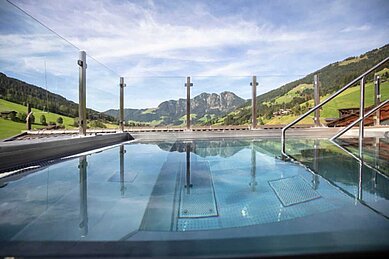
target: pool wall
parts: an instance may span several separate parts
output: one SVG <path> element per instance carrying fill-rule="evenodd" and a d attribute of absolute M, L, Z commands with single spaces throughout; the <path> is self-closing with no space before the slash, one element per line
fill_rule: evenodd
<path fill-rule="evenodd" d="M 0 172 L 14 169 L 41 161 L 45 161 L 62 157 L 78 153 L 119 143 L 134 139 L 129 133 L 116 133 L 114 134 L 97 135 L 91 136 L 67 138 L 63 139 L 59 139 L 30 142 L 20 141 L 22 142 L 3 142 L 0 146 Z"/>

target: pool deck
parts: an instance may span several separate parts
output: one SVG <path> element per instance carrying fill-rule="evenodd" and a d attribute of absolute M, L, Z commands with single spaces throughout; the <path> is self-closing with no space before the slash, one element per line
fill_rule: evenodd
<path fill-rule="evenodd" d="M 247 126 L 207 127 L 195 127 L 189 130 L 183 128 L 163 127 L 135 128 L 126 128 L 124 132 L 128 133 L 136 139 L 142 138 L 143 139 L 184 139 L 189 138 L 193 139 L 204 138 L 232 138 L 249 137 L 272 138 L 277 138 L 281 137 L 282 125 L 271 125 L 269 126 L 261 126 L 255 129 L 251 129 Z M 26 143 L 33 141 L 47 141 L 78 137 L 78 130 L 41 130 L 39 131 L 26 131 L 18 135 L 11 137 L 0 142 L 0 148 L 6 142 L 24 141 Z M 293 127 L 287 131 L 286 136 L 304 138 L 304 137 L 327 138 L 331 137 L 344 128 L 340 127 L 309 127 L 306 125 L 300 125 L 300 127 Z M 385 132 L 389 132 L 389 126 L 375 126 L 371 127 L 365 127 L 365 136 L 370 137 L 384 137 Z M 87 129 L 87 136 L 112 134 L 122 132 L 117 129 Z M 354 127 L 344 134 L 344 137 L 358 137 L 358 128 Z"/>
<path fill-rule="evenodd" d="M 54 136 L 46 138 L 39 138 L 14 141 L 0 142 L 0 178 L 4 176 L 1 172 L 5 172 L 15 170 L 45 162 L 67 156 L 119 143 L 133 139 L 128 133 L 114 133 L 109 134 L 101 134 L 89 135 L 81 137 L 72 135 Z"/>

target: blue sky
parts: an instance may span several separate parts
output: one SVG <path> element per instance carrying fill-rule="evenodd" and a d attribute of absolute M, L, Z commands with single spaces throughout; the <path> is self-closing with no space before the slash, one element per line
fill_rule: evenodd
<path fill-rule="evenodd" d="M 5 0 L 0 0 L 0 64 L 2 72 L 42 87 L 76 101 L 78 100 L 78 69 L 76 62 L 80 48 L 88 52 L 87 84 L 87 106 L 101 111 L 118 107 L 118 88 L 119 76 L 124 76 L 127 84 L 125 106 L 129 108 L 156 107 L 162 100 L 185 98 L 185 76 L 193 76 L 193 96 L 205 91 L 210 92 L 233 91 L 244 98 L 250 98 L 250 75 L 257 75 L 259 83 L 258 94 L 263 93 L 310 73 L 330 63 L 354 56 L 389 43 L 389 0 L 320 1 L 316 0 L 280 1 L 240 0 L 176 1 L 172 0 L 160 1 L 95 1 L 11 0 L 15 4 L 66 39 L 62 39 L 22 12 Z"/>

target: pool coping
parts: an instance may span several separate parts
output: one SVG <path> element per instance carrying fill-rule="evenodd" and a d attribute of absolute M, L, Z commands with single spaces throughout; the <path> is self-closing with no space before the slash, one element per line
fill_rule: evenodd
<path fill-rule="evenodd" d="M 27 242 L 17 241 L 0 243 L 0 256 L 53 258 L 60 257 L 96 257 L 100 258 L 105 257 L 112 258 L 116 257 L 153 258 L 164 258 L 168 257 L 183 258 L 234 258 L 286 256 L 290 258 L 298 258 L 312 256 L 325 258 L 329 256 L 337 258 L 344 258 L 344 256 L 368 256 L 388 254 L 387 244 L 384 240 L 388 236 L 380 233 L 371 238 L 371 231 L 346 231 L 344 232 L 335 232 L 300 234 L 264 237 L 245 237 L 222 239 L 187 240 L 161 241 L 90 241 L 86 242 L 80 241 L 50 241 L 46 242 L 34 241 Z M 347 240 L 339 245 L 338 240 Z M 367 243 L 361 244 L 361 240 Z"/>
<path fill-rule="evenodd" d="M 58 139 L 36 140 L 38 141 L 2 142 L 0 145 L 0 173 L 34 165 L 34 164 L 67 156 L 95 149 L 119 143 L 133 139 L 132 136 L 127 133 L 114 133 L 110 134 L 99 134 L 80 137 L 81 136 Z"/>

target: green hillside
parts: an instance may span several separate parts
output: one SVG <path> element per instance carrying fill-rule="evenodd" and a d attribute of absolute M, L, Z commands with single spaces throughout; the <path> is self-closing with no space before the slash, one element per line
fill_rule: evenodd
<path fill-rule="evenodd" d="M 324 122 L 324 118 L 338 118 L 339 114 L 338 109 L 344 108 L 348 108 L 359 107 L 360 93 L 360 87 L 353 87 L 346 90 L 334 99 L 327 104 L 323 106 L 323 109 L 321 111 L 321 121 Z M 373 82 L 371 82 L 366 84 L 365 89 L 365 108 L 374 104 L 374 86 Z M 289 123 L 299 116 L 288 115 L 286 116 L 280 116 L 274 117 L 269 120 L 264 120 L 265 124 L 285 124 Z M 389 98 L 389 81 L 381 83 L 381 100 L 385 100 Z M 302 121 L 301 124 L 313 124 L 313 114 Z M 313 100 L 311 100 L 300 105 L 300 106 L 304 106 L 309 105 L 309 107 L 313 107 Z M 331 95 L 327 95 L 320 98 L 321 102 Z"/>
<path fill-rule="evenodd" d="M 300 97 L 303 92 L 308 90 L 312 90 L 309 92 L 313 92 L 313 84 L 300 84 L 291 90 L 286 93 L 286 94 L 274 99 L 274 103 L 278 104 L 287 103 L 291 102 L 295 97 Z M 264 104 L 269 105 L 270 105 L 270 102 L 264 102 Z"/>
<path fill-rule="evenodd" d="M 78 104 L 65 98 L 64 97 L 46 90 L 42 88 L 8 76 L 0 72 L 0 98 L 15 103 L 22 104 L 29 103 L 33 107 L 40 110 L 46 110 L 51 113 L 58 114 L 68 117 L 78 117 Z M 97 111 L 87 108 L 87 119 L 98 119 L 107 122 L 117 122 L 117 120 L 113 117 Z"/>
<path fill-rule="evenodd" d="M 70 117 L 65 116 L 53 113 L 44 112 L 40 110 L 32 108 L 32 110 L 35 117 L 35 122 L 36 123 L 32 124 L 32 129 L 38 129 L 46 127 L 40 123 L 40 118 L 43 114 L 46 118 L 47 123 L 52 122 L 56 122 L 58 117 L 62 117 L 63 121 L 63 125 L 68 129 L 73 127 L 74 119 Z M 26 130 L 26 124 L 23 122 L 16 122 L 8 119 L 0 118 L 0 139 L 2 139 L 21 133 L 21 131 Z M 7 101 L 3 99 L 0 99 L 0 111 L 15 111 L 19 113 L 27 113 L 27 107 L 22 105 Z"/>
<path fill-rule="evenodd" d="M 342 61 L 330 64 L 298 80 L 286 84 L 276 89 L 270 91 L 257 97 L 258 120 L 259 124 L 284 124 L 290 122 L 307 111 L 313 106 L 313 93 L 312 82 L 315 74 L 319 75 L 321 85 L 320 90 L 321 99 L 324 99 L 382 60 L 389 56 L 389 44 L 356 57 L 349 57 Z M 349 89 L 336 99 L 332 101 L 323 108 L 322 115 L 323 118 L 334 118 L 338 117 L 338 109 L 355 107 L 359 106 L 359 87 L 355 87 Z M 239 125 L 246 124 L 251 122 L 251 101 L 248 101 L 241 107 L 221 118 L 217 118 L 217 123 Z M 389 61 L 375 71 L 377 75 L 381 75 L 382 89 L 382 99 L 387 98 L 387 83 L 389 80 Z M 373 81 L 374 73 L 370 73 L 366 78 L 367 85 L 366 92 L 366 105 L 371 105 L 373 101 Z M 289 115 L 285 116 L 276 115 L 281 109 L 289 111 Z M 300 122 L 312 124 L 313 120 L 308 118 Z"/>
<path fill-rule="evenodd" d="M 338 117 L 338 109 L 345 108 L 359 107 L 360 93 L 360 87 L 354 87 L 347 90 L 323 107 L 323 111 L 321 112 L 322 116 L 330 118 Z M 373 81 L 365 85 L 365 108 L 374 104 L 374 86 Z M 385 100 L 389 98 L 389 81 L 388 81 L 381 84 L 381 100 Z M 321 97 L 322 100 L 328 97 Z M 313 105 L 313 101 L 309 101 L 312 103 Z"/>

